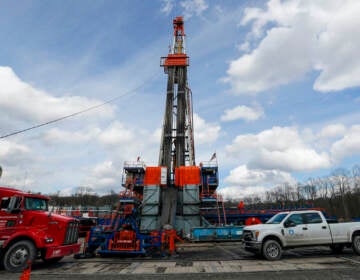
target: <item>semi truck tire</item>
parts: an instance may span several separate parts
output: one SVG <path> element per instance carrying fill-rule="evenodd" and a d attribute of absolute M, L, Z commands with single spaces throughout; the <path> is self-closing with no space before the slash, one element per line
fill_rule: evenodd
<path fill-rule="evenodd" d="M 278 260 L 281 258 L 282 254 L 282 250 L 281 246 L 278 241 L 274 240 L 266 240 L 262 248 L 262 254 L 264 258 L 270 261 Z"/>
<path fill-rule="evenodd" d="M 14 272 L 20 272 L 24 270 L 28 266 L 28 262 L 33 262 L 37 255 L 37 250 L 35 246 L 31 241 L 26 240 L 22 240 L 13 244 L 7 249 L 3 259 L 3 263 L 4 267 L 7 271 Z"/>
<path fill-rule="evenodd" d="M 352 245 L 354 252 L 358 255 L 360 255 L 360 235 L 355 235 L 353 238 Z"/>

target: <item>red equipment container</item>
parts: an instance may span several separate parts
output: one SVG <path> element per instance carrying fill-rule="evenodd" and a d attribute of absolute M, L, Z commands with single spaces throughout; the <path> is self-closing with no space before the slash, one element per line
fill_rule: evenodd
<path fill-rule="evenodd" d="M 200 185 L 201 181 L 200 172 L 200 168 L 196 166 L 179 166 L 181 167 L 175 169 L 175 185 L 179 187 L 183 187 L 186 185 Z"/>
<path fill-rule="evenodd" d="M 161 167 L 156 166 L 158 167 L 147 167 L 145 172 L 144 185 L 145 186 L 157 185 L 162 185 L 162 186 L 166 185 L 167 181 L 166 174 L 167 176 L 167 168 L 165 167 L 159 166 Z"/>

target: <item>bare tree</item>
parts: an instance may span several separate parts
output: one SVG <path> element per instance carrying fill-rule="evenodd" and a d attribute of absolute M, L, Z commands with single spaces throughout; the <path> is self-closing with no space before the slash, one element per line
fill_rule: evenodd
<path fill-rule="evenodd" d="M 346 220 L 350 218 L 349 210 L 346 201 L 346 194 L 350 192 L 350 186 L 349 173 L 346 169 L 342 168 L 341 168 L 334 170 L 331 177 L 335 184 L 338 193 L 341 199 L 344 211 L 345 216 Z"/>

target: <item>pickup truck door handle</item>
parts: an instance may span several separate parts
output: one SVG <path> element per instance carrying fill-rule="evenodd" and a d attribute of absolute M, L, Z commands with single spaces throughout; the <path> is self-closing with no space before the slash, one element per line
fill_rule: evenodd
<path fill-rule="evenodd" d="M 322 226 L 322 229 L 326 229 L 327 227 L 326 226 Z"/>
<path fill-rule="evenodd" d="M 304 230 L 308 230 L 308 228 L 306 227 L 301 228 Z"/>

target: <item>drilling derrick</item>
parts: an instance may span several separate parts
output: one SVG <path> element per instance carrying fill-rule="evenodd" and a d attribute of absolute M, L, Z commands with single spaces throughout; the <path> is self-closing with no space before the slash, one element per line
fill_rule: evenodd
<path fill-rule="evenodd" d="M 168 75 L 166 101 L 166 105 L 160 149 L 159 160 L 159 166 L 163 166 L 167 167 L 167 188 L 162 191 L 161 199 L 163 204 L 161 210 L 160 223 L 162 226 L 166 224 L 174 225 L 174 221 L 176 213 L 177 197 L 178 191 L 174 183 L 175 169 L 181 166 L 194 166 L 195 162 L 193 132 L 192 123 L 192 115 L 191 92 L 188 86 L 187 75 L 187 66 L 189 66 L 189 58 L 186 54 L 185 47 L 185 43 L 184 22 L 182 17 L 176 17 L 173 21 L 173 26 L 174 30 L 173 41 L 170 52 L 167 57 L 162 57 L 160 64 L 164 68 L 164 72 Z"/>

